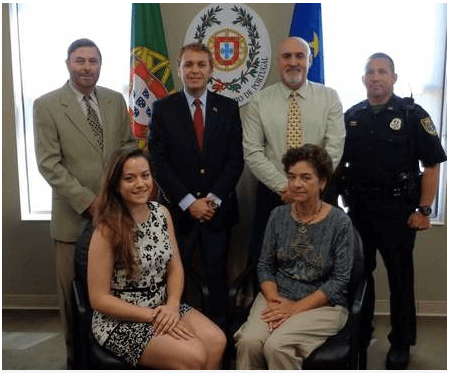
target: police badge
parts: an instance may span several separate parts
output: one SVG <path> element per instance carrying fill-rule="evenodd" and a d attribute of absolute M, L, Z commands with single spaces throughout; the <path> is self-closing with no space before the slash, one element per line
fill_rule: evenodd
<path fill-rule="evenodd" d="M 394 118 L 390 123 L 390 128 L 396 131 L 400 129 L 402 126 L 402 122 L 400 118 Z"/>

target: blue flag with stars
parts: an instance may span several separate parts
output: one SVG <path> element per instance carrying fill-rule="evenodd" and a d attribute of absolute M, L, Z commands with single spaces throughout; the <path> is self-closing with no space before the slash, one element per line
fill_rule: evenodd
<path fill-rule="evenodd" d="M 308 80 L 324 84 L 324 68 L 323 49 L 322 28 L 321 7 L 321 3 L 300 3 L 295 4 L 289 36 L 299 36 L 308 42 L 310 47 L 313 58 L 313 62 L 308 74 Z"/>

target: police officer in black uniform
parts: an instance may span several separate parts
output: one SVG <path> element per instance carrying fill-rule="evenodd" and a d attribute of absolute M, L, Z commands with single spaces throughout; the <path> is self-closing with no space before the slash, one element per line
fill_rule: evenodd
<path fill-rule="evenodd" d="M 392 59 L 386 54 L 376 53 L 368 59 L 363 80 L 367 90 L 367 99 L 349 109 L 345 114 L 346 134 L 345 150 L 338 172 L 339 189 L 351 217 L 363 240 L 365 256 L 365 268 L 368 278 L 367 296 L 363 312 L 362 329 L 368 345 L 373 329 L 372 324 L 375 298 L 373 272 L 376 265 L 376 250 L 379 249 L 387 270 L 390 292 L 391 331 L 388 337 L 391 345 L 386 362 L 387 369 L 404 369 L 408 366 L 410 345 L 414 345 L 416 338 L 416 312 L 414 302 L 413 248 L 417 230 L 424 230 L 430 227 L 431 206 L 437 190 L 440 163 L 447 159 L 432 121 L 427 112 L 409 98 L 401 98 L 393 94 L 393 87 L 397 79 Z M 420 173 L 419 162 L 424 166 L 424 171 Z"/>

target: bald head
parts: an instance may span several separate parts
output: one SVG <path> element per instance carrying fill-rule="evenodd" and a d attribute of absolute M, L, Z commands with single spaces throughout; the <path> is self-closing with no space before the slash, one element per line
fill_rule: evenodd
<path fill-rule="evenodd" d="M 308 71 L 311 65 L 312 57 L 309 45 L 305 40 L 299 37 L 289 37 L 281 42 L 279 47 L 277 60 L 282 83 L 289 88 L 293 90 L 297 90 L 306 82 Z"/>
<path fill-rule="evenodd" d="M 281 54 L 281 51 L 286 48 L 288 48 L 291 46 L 298 45 L 302 45 L 307 51 L 309 56 L 311 52 L 308 42 L 303 39 L 303 38 L 295 36 L 292 36 L 282 40 L 279 46 L 278 51 L 278 58 Z"/>

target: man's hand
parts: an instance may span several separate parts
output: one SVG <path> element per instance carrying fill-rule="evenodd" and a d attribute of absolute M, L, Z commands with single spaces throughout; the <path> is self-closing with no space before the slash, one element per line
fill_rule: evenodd
<path fill-rule="evenodd" d="M 288 188 L 287 186 L 282 189 L 282 190 L 279 194 L 281 199 L 284 204 L 288 204 L 293 202 L 293 199 L 288 190 Z"/>
<path fill-rule="evenodd" d="M 410 228 L 420 230 L 425 230 L 431 227 L 429 217 L 424 215 L 417 211 L 413 213 L 412 213 L 407 222 L 410 227 Z"/>
<path fill-rule="evenodd" d="M 93 201 L 85 211 L 85 213 L 89 219 L 93 219 L 98 209 L 99 205 L 99 196 L 97 195 Z"/>
<path fill-rule="evenodd" d="M 210 221 L 213 217 L 215 213 L 215 205 L 211 199 L 207 198 L 198 199 L 190 205 L 188 209 L 192 217 L 197 220 L 202 221 Z"/>

